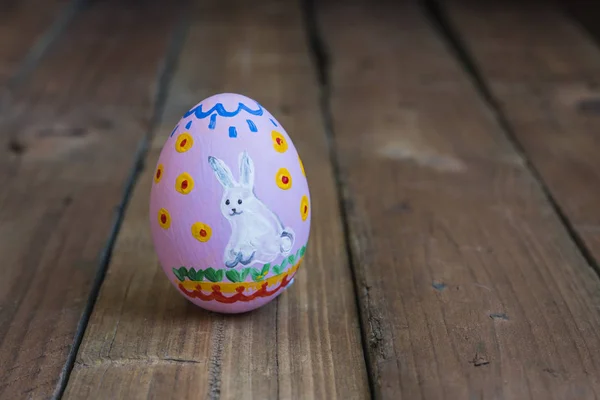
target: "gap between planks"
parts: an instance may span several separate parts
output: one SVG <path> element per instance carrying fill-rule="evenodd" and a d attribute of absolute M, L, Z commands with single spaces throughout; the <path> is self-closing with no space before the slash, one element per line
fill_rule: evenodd
<path fill-rule="evenodd" d="M 331 108 L 331 100 L 330 67 L 328 52 L 318 21 L 316 0 L 302 0 L 306 30 L 314 65 L 319 81 L 319 100 L 327 143 L 336 186 L 336 192 L 342 225 L 347 254 L 353 281 L 356 306 L 360 316 L 359 321 L 361 336 L 361 343 L 367 374 L 370 398 L 376 398 L 376 389 L 372 364 L 376 361 L 370 358 L 368 330 L 365 324 L 371 324 L 368 317 L 361 306 L 359 292 L 364 290 L 364 286 L 360 284 L 355 269 L 356 260 L 353 253 L 351 245 L 352 236 L 350 232 L 348 211 L 345 202 L 345 187 L 342 181 L 342 172 L 335 145 L 333 122 L 333 116 Z M 368 289 L 365 298 L 368 299 Z"/>

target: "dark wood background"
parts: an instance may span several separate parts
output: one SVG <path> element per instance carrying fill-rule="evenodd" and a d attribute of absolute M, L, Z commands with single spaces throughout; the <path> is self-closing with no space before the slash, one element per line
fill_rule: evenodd
<path fill-rule="evenodd" d="M 436 0 L 427 1 L 179 0 L 169 1 L 0 0 L 0 399 L 201 399 L 594 399 L 600 396 L 600 145 L 600 7 L 592 2 Z M 235 316 L 212 314 L 190 304 L 171 286 L 157 263 L 147 223 L 149 187 L 160 147 L 181 115 L 201 99 L 226 90 L 255 98 L 281 120 L 302 154 L 313 198 L 312 232 L 306 260 L 293 286 L 275 301 L 251 313 Z"/>

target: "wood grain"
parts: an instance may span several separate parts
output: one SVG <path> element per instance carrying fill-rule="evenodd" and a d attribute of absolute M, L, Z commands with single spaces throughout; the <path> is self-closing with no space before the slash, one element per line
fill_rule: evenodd
<path fill-rule="evenodd" d="M 44 39 L 53 40 L 50 36 L 54 36 L 67 21 L 68 16 L 64 15 L 73 7 L 75 1 L 63 0 L 28 0 L 24 1 L 0 1 L 0 88 L 16 75 L 29 53 L 34 50 L 33 46 Z M 40 48 L 35 50 L 43 51 L 48 43 L 41 43 Z M 61 16 L 67 17 L 62 20 Z M 54 30 L 50 29 L 54 26 Z"/>
<path fill-rule="evenodd" d="M 0 181 L 3 187 L 0 196 L 0 256 L 3 265 L 0 283 L 0 399 L 47 398 L 59 392 L 67 359 L 95 277 L 109 239 L 139 144 L 149 129 L 156 89 L 155 82 L 164 58 L 175 23 L 176 8 L 165 10 L 156 3 L 138 4 L 134 9 L 123 2 L 104 2 L 91 6 L 82 13 L 31 76 L 29 81 L 18 90 L 0 116 Z"/>
<path fill-rule="evenodd" d="M 145 169 L 138 182 L 116 244 L 109 270 L 87 330 L 66 393 L 66 398 L 115 398 L 125 394 L 128 399 L 152 397 L 157 398 L 263 399 L 334 398 L 362 399 L 368 397 L 367 377 L 360 341 L 359 324 L 334 183 L 318 101 L 319 95 L 299 10 L 294 2 L 265 1 L 258 3 L 228 0 L 203 2 L 188 12 L 192 22 L 173 81 L 159 133 L 152 145 Z M 200 100 L 218 92 L 239 92 L 256 99 L 278 118 L 293 138 L 305 164 L 313 199 L 312 231 L 306 258 L 293 286 L 271 303 L 248 314 L 224 316 L 207 312 L 191 304 L 173 288 L 158 265 L 148 227 L 148 195 L 160 149 L 181 115 Z M 151 388 L 161 388 L 159 396 Z"/>
<path fill-rule="evenodd" d="M 530 161 L 538 171 L 553 197 L 596 260 L 600 260 L 600 210 L 597 205 L 600 198 L 600 143 L 597 132 L 600 132 L 600 51 L 596 44 L 578 25 L 550 3 L 540 8 L 528 3 L 507 2 L 501 13 L 495 5 L 476 6 L 467 2 L 454 1 L 448 3 L 447 9 L 452 22 L 456 24 L 459 33 L 481 72 L 482 76 Z M 512 28 L 510 34 L 501 34 L 509 24 Z"/>
<path fill-rule="evenodd" d="M 341 173 L 355 269 L 376 397 L 390 399 L 529 399 L 589 399 L 599 396 L 600 336 L 600 280 L 582 256 L 533 177 L 460 66 L 423 14 L 423 9 L 410 2 L 332 2 L 318 3 L 319 25 L 330 59 L 330 100 L 337 157 Z M 509 58 L 496 56 L 496 71 L 505 71 L 501 63 Z M 519 70 L 519 75 L 535 76 L 540 72 Z M 490 26 L 490 14 L 477 25 Z M 517 34 L 505 25 L 502 35 Z M 556 69 L 568 65 L 557 60 Z M 499 4 L 496 15 L 503 15 Z"/>

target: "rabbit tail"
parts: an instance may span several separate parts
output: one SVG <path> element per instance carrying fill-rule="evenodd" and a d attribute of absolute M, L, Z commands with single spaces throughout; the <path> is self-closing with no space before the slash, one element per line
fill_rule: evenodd
<path fill-rule="evenodd" d="M 292 229 L 288 227 L 286 227 L 283 231 L 281 235 L 280 248 L 282 254 L 285 255 L 289 254 L 293 246 L 295 237 L 294 233 Z"/>

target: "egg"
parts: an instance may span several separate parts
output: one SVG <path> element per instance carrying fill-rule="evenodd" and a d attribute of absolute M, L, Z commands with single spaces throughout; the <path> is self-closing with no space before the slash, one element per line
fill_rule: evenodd
<path fill-rule="evenodd" d="M 240 94 L 224 93 L 206 98 L 184 114 L 164 144 L 155 168 L 150 196 L 149 213 L 151 234 L 156 254 L 166 276 L 179 292 L 193 303 L 207 310 L 224 313 L 242 313 L 261 307 L 275 298 L 291 285 L 305 256 L 311 221 L 311 205 L 309 189 L 302 161 L 290 137 L 278 120 L 256 101 Z"/>

